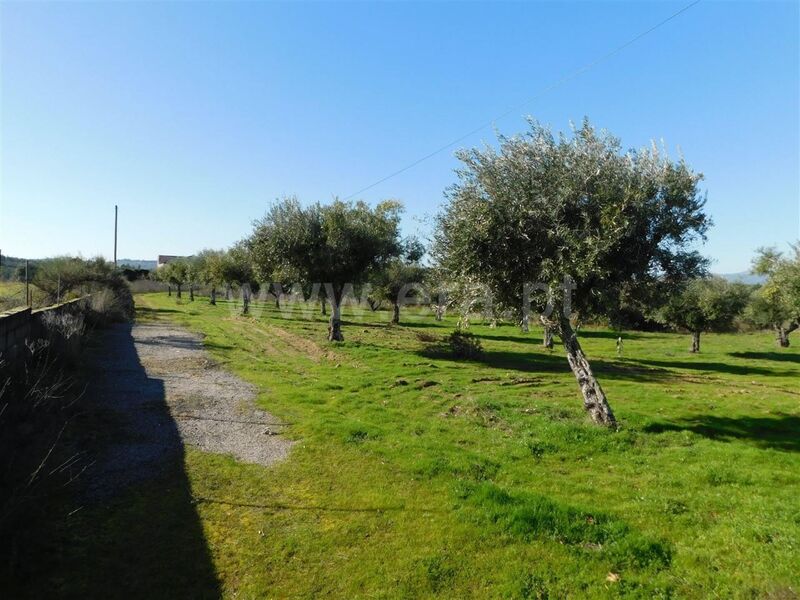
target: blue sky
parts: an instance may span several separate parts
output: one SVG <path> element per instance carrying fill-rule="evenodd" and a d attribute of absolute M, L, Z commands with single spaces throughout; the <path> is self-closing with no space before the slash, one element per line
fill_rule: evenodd
<path fill-rule="evenodd" d="M 112 256 L 114 203 L 120 206 L 119 257 L 154 258 L 158 253 L 187 254 L 204 247 L 224 247 L 244 236 L 273 199 L 291 193 L 308 202 L 347 196 L 535 96 L 554 81 L 608 52 L 681 8 L 688 2 L 480 3 L 364 3 L 156 2 L 29 3 L 1 2 L 0 249 L 7 254 L 31 258 L 64 253 Z M 716 223 L 704 248 L 718 273 L 745 270 L 756 246 L 787 243 L 800 237 L 798 2 L 731 3 L 705 0 L 617 55 L 493 123 L 498 131 L 510 135 L 525 128 L 525 114 L 561 130 L 586 116 L 633 148 L 658 140 L 705 175 L 709 211 Z M 392 197 L 406 204 L 405 232 L 425 232 L 457 165 L 452 148 L 361 194 L 369 202 Z M 460 147 L 495 141 L 491 126 L 460 142 Z"/>

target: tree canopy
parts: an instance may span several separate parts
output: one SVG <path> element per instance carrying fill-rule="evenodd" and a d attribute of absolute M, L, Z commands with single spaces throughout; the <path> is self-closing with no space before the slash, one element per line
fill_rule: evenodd
<path fill-rule="evenodd" d="M 767 281 L 754 294 L 748 310 L 748 317 L 756 324 L 763 327 L 769 327 L 775 330 L 777 343 L 784 348 L 789 346 L 789 334 L 800 327 L 800 244 L 794 244 L 790 254 L 786 255 L 773 248 L 760 248 L 753 262 L 752 271 L 757 274 L 767 276 Z"/>
<path fill-rule="evenodd" d="M 272 276 L 277 272 L 308 285 L 316 283 L 329 285 L 326 295 L 332 304 L 329 332 L 329 340 L 343 340 L 341 332 L 340 305 L 345 286 L 363 284 L 372 270 L 382 267 L 390 258 L 398 255 L 401 249 L 398 237 L 399 220 L 402 208 L 398 201 L 383 201 L 373 209 L 363 202 L 345 202 L 337 200 L 325 206 L 318 203 L 303 208 L 296 198 L 286 198 L 272 206 L 265 216 L 254 223 L 254 230 L 247 243 L 257 272 L 264 276 Z"/>
<path fill-rule="evenodd" d="M 733 328 L 734 319 L 743 311 L 751 291 L 748 286 L 738 283 L 730 283 L 719 277 L 697 279 L 690 282 L 678 293 L 672 295 L 662 311 L 663 320 L 670 325 L 688 330 L 692 333 L 692 352 L 700 352 L 700 333 L 711 331 L 724 331 Z"/>
<path fill-rule="evenodd" d="M 389 259 L 383 267 L 376 271 L 372 279 L 374 297 L 390 302 L 393 308 L 391 323 L 399 325 L 400 315 L 400 308 L 410 295 L 418 295 L 422 292 L 421 287 L 428 271 L 420 262 L 426 250 L 420 241 L 412 238 L 404 242 L 401 256 Z"/>
<path fill-rule="evenodd" d="M 613 425 L 615 419 L 574 335 L 569 319 L 571 314 L 609 314 L 621 305 L 621 298 L 650 294 L 655 285 L 672 285 L 702 272 L 706 262 L 690 244 L 703 238 L 710 223 L 703 210 L 705 200 L 697 188 L 702 176 L 692 171 L 683 160 L 672 161 L 654 148 L 623 152 L 619 140 L 584 123 L 569 135 L 555 135 L 533 121 L 527 134 L 512 138 L 500 137 L 498 150 L 490 147 L 460 151 L 459 181 L 448 190 L 444 208 L 438 217 L 433 255 L 446 271 L 487 285 L 501 309 L 526 312 L 524 304 L 526 283 L 547 287 L 554 307 L 550 320 L 562 340 L 584 396 L 584 404 L 596 422 Z"/>

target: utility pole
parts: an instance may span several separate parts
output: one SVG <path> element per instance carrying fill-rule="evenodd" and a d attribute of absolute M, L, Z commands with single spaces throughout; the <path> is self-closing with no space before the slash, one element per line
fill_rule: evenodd
<path fill-rule="evenodd" d="M 29 263 L 27 258 L 25 264 L 25 287 L 26 303 L 29 307 L 31 303 L 30 301 L 29 286 Z"/>
<path fill-rule="evenodd" d="M 118 214 L 118 207 L 119 206 L 115 205 L 115 212 L 114 235 L 114 262 L 115 268 L 117 265 L 117 236 Z"/>

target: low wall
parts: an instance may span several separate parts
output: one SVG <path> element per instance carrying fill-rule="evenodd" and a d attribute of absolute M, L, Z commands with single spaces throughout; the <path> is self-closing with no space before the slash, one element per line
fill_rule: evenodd
<path fill-rule="evenodd" d="M 45 315 L 52 314 L 74 313 L 84 311 L 88 305 L 89 296 L 85 296 L 70 301 L 34 310 L 28 307 L 17 308 L 0 313 L 0 360 L 7 366 L 12 366 L 26 356 L 26 344 L 38 339 L 49 338 L 48 332 L 44 322 Z"/>

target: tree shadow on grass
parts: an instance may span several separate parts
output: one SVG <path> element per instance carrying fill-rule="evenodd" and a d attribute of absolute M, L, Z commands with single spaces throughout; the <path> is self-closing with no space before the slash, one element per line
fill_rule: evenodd
<path fill-rule="evenodd" d="M 453 329 L 453 325 L 449 325 L 445 323 L 441 322 L 431 321 L 412 321 L 410 320 L 404 321 L 401 316 L 401 321 L 399 325 L 403 327 L 414 328 L 446 328 Z"/>
<path fill-rule="evenodd" d="M 145 317 L 153 316 L 157 316 L 164 313 L 178 313 L 183 312 L 176 309 L 168 308 L 153 308 L 143 307 L 137 306 L 136 311 L 137 311 L 137 315 Z"/>
<path fill-rule="evenodd" d="M 765 376 L 780 376 L 795 375 L 794 371 L 779 370 L 772 368 L 768 368 L 756 366 L 740 365 L 718 362 L 667 360 L 639 359 L 628 359 L 633 362 L 643 365 L 653 367 L 671 369 L 683 369 L 707 372 L 713 372 L 736 375 L 750 376 L 754 375 Z"/>
<path fill-rule="evenodd" d="M 597 339 L 603 339 L 616 340 L 619 336 L 624 340 L 655 339 L 659 337 L 659 334 L 648 333 L 627 331 L 597 330 L 587 330 L 581 329 L 578 333 L 578 338 Z"/>
<path fill-rule="evenodd" d="M 751 360 L 767 360 L 781 362 L 790 362 L 800 364 L 800 354 L 773 352 L 733 352 L 728 354 L 733 357 Z"/>
<path fill-rule="evenodd" d="M 88 358 L 87 370 L 91 382 L 87 394 L 87 437 L 101 437 L 86 442 L 96 460 L 95 466 L 83 476 L 83 491 L 77 501 L 78 509 L 64 528 L 56 553 L 59 558 L 53 566 L 26 587 L 24 596 L 45 597 L 58 590 L 55 595 L 69 597 L 220 598 L 221 591 L 185 470 L 183 446 L 177 426 L 168 409 L 162 380 L 149 377 L 141 364 L 130 325 L 117 325 L 101 333 L 98 345 Z"/>
<path fill-rule="evenodd" d="M 724 441 L 743 440 L 759 447 L 791 452 L 800 452 L 800 417 L 793 415 L 783 414 L 777 417 L 725 417 L 713 415 L 703 415 L 676 422 L 653 423 L 644 427 L 644 431 L 650 433 L 660 433 L 674 431 L 690 431 L 710 439 Z"/>
<path fill-rule="evenodd" d="M 507 335 L 491 333 L 476 333 L 476 337 L 487 340 L 501 341 L 523 343 L 532 343 L 541 345 L 543 333 L 541 329 L 537 327 L 526 333 L 520 331 L 515 335 Z M 579 339 L 584 338 L 591 339 L 595 338 L 600 339 L 608 339 L 615 342 L 618 337 L 622 337 L 623 341 L 646 339 L 651 339 L 657 337 L 657 335 L 635 332 L 589 331 L 581 331 L 578 335 Z M 560 346 L 559 340 L 556 336 L 554 340 L 555 346 Z M 614 343 L 611 343 L 608 348 L 615 349 Z"/>
<path fill-rule="evenodd" d="M 485 366 L 509 371 L 514 370 L 529 373 L 539 373 L 546 372 L 572 374 L 564 353 L 534 351 L 526 352 L 500 351 L 484 351 L 480 358 L 475 358 L 471 362 Z M 639 381 L 648 382 L 674 379 L 676 375 L 665 369 L 645 367 L 625 362 L 612 362 L 600 359 L 589 359 L 594 373 L 601 379 Z M 439 346 L 435 345 L 416 352 L 422 356 L 459 362 L 466 362 L 454 357 Z"/>

